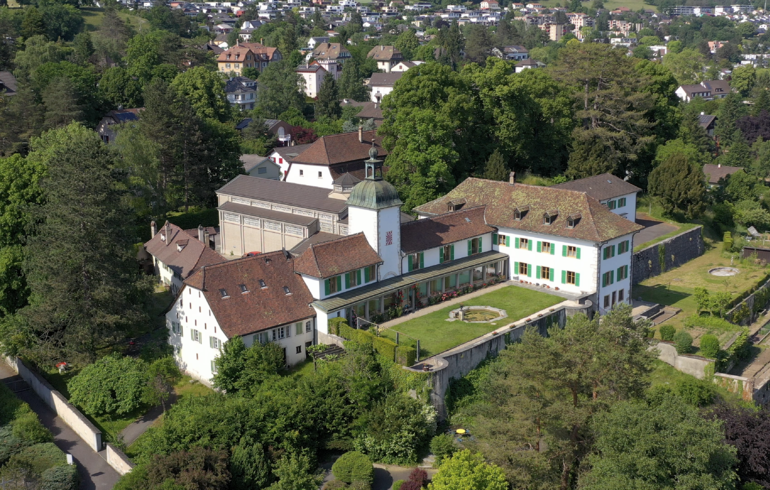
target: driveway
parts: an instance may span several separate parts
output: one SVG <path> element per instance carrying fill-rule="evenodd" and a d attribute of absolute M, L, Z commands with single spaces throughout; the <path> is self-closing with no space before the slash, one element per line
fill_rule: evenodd
<path fill-rule="evenodd" d="M 633 245 L 634 247 L 654 240 L 664 235 L 677 230 L 677 226 L 651 218 L 647 215 L 639 213 L 637 214 L 636 223 L 645 227 L 645 228 L 634 236 L 633 241 Z"/>
<path fill-rule="evenodd" d="M 72 454 L 81 479 L 80 490 L 111 490 L 121 477 L 99 454 L 95 452 L 60 418 L 32 391 L 24 380 L 19 376 L 4 362 L 0 361 L 0 381 L 8 385 L 15 393 L 17 397 L 29 404 L 31 408 L 38 416 L 44 426 L 50 430 L 54 437 L 54 444 L 66 453 Z"/>

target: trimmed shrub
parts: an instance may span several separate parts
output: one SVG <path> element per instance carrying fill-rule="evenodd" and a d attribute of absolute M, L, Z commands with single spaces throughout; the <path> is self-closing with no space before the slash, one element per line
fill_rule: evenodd
<path fill-rule="evenodd" d="M 53 467 L 46 470 L 42 473 L 39 490 L 77 490 L 79 486 L 79 479 L 76 465 L 63 465 Z"/>
<path fill-rule="evenodd" d="M 415 364 L 416 356 L 416 350 L 413 348 L 408 346 L 398 345 L 396 351 L 396 362 L 404 366 L 411 366 Z"/>
<path fill-rule="evenodd" d="M 401 490 L 402 486 L 405 482 L 405 480 L 398 480 L 394 482 L 392 486 L 392 490 Z"/>
<path fill-rule="evenodd" d="M 684 324 L 686 328 L 699 327 L 710 328 L 708 329 L 714 328 L 727 331 L 736 329 L 736 325 L 722 318 L 715 316 L 709 316 L 691 315 L 685 319 Z"/>
<path fill-rule="evenodd" d="M 710 358 L 715 358 L 719 352 L 720 346 L 718 338 L 715 335 L 708 334 L 701 337 L 700 344 L 700 349 L 703 356 Z"/>
<path fill-rule="evenodd" d="M 407 481 L 399 488 L 402 490 L 422 490 L 423 486 L 419 483 L 415 481 Z"/>
<path fill-rule="evenodd" d="M 328 320 L 328 324 L 329 332 L 334 335 L 341 336 L 340 330 L 341 324 L 350 327 L 346 319 L 342 317 L 335 317 Z"/>
<path fill-rule="evenodd" d="M 13 456 L 32 444 L 32 442 L 15 436 L 11 425 L 8 425 L 0 427 L 0 468 L 9 459 Z"/>
<path fill-rule="evenodd" d="M 731 251 L 733 246 L 733 239 L 731 235 L 731 232 L 728 231 L 724 233 L 723 240 L 723 250 L 727 252 Z"/>
<path fill-rule="evenodd" d="M 425 470 L 418 468 L 414 468 L 408 477 L 408 481 L 418 483 L 421 487 L 427 483 L 428 477 L 427 473 Z"/>
<path fill-rule="evenodd" d="M 692 336 L 688 333 L 684 331 L 680 331 L 675 334 L 673 339 L 677 353 L 680 354 L 686 354 L 690 353 L 692 346 L 693 341 Z"/>
<path fill-rule="evenodd" d="M 749 349 L 751 345 L 749 341 L 748 329 L 744 329 L 744 330 L 736 339 L 733 343 L 728 350 L 729 356 L 738 359 L 742 359 L 749 355 L 750 352 Z"/>
<path fill-rule="evenodd" d="M 339 490 L 349 488 L 348 484 L 339 480 L 332 480 L 324 485 L 323 490 Z"/>
<path fill-rule="evenodd" d="M 677 386 L 677 391 L 679 395 L 686 403 L 699 407 L 710 405 L 714 401 L 716 390 L 713 384 L 703 380 L 693 379 L 685 379 L 679 382 Z"/>
<path fill-rule="evenodd" d="M 66 456 L 59 448 L 52 443 L 47 443 L 35 444 L 24 449 L 10 458 L 8 465 L 10 467 L 22 468 L 27 469 L 34 474 L 39 475 L 49 468 L 66 464 Z"/>
<path fill-rule="evenodd" d="M 18 438 L 26 440 L 34 443 L 53 442 L 53 435 L 45 428 L 39 420 L 36 414 L 30 410 L 15 418 L 12 424 L 13 435 Z"/>
<path fill-rule="evenodd" d="M 365 455 L 356 451 L 352 451 L 342 455 L 332 466 L 332 473 L 337 479 L 347 483 L 360 482 L 364 482 L 371 486 L 373 481 L 374 471 L 371 460 Z"/>
<path fill-rule="evenodd" d="M 444 459 L 452 456 L 458 449 L 455 445 L 453 436 L 449 434 L 441 434 L 436 436 L 431 440 L 430 449 L 435 457 L 435 461 L 434 466 L 438 467 Z"/>
<path fill-rule="evenodd" d="M 676 330 L 673 326 L 669 325 L 662 325 L 659 330 L 662 340 L 668 341 L 672 341 L 676 332 Z"/>
<path fill-rule="evenodd" d="M 391 361 L 395 360 L 397 346 L 394 342 L 387 338 L 374 336 L 372 342 L 373 346 L 378 353 L 382 356 L 386 358 Z"/>

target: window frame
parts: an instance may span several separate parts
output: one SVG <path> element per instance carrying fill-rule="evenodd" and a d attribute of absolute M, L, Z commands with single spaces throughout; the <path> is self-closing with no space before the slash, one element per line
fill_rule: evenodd
<path fill-rule="evenodd" d="M 566 257 L 571 258 L 577 258 L 577 246 L 567 245 Z"/>
<path fill-rule="evenodd" d="M 519 262 L 519 266 L 518 275 L 529 276 L 529 270 L 530 264 L 528 263 L 523 262 Z"/>
<path fill-rule="evenodd" d="M 531 239 L 527 238 L 520 237 L 518 241 L 519 241 L 519 245 L 517 249 L 522 250 L 529 250 L 529 243 Z"/>
<path fill-rule="evenodd" d="M 566 278 L 565 282 L 566 284 L 575 286 L 576 285 L 576 281 L 577 273 L 573 271 L 566 271 Z M 571 280 L 570 279 L 570 275 L 572 275 Z"/>
<path fill-rule="evenodd" d="M 553 281 L 552 276 L 553 276 L 552 272 L 552 268 L 547 266 L 542 266 L 541 269 L 541 276 L 540 278 L 544 280 Z"/>
<path fill-rule="evenodd" d="M 541 244 L 541 248 L 540 252 L 542 253 L 549 254 L 549 256 L 554 245 L 552 242 L 542 241 Z"/>

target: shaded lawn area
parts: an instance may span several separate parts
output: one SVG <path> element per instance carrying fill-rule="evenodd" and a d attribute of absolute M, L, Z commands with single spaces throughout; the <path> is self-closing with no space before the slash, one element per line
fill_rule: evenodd
<path fill-rule="evenodd" d="M 673 367 L 660 360 L 655 360 L 653 370 L 650 375 L 651 387 L 667 387 L 671 389 L 675 392 L 677 391 L 677 386 L 681 381 L 696 379 L 695 377 L 677 370 Z M 744 402 L 738 394 L 732 393 L 720 386 L 713 384 L 718 396 L 727 402 L 732 405 L 753 406 L 753 402 Z"/>
<path fill-rule="evenodd" d="M 79 9 L 85 21 L 85 30 L 93 32 L 98 30 L 103 23 L 104 17 L 104 9 L 97 7 L 84 7 Z M 131 26 L 137 31 L 141 31 L 150 24 L 147 20 L 142 18 L 137 15 L 132 15 L 126 12 L 120 12 L 119 10 L 118 14 L 123 20 L 127 24 Z"/>
<path fill-rule="evenodd" d="M 455 304 L 434 312 L 394 326 L 383 331 L 381 335 L 395 341 L 397 331 L 401 333 L 400 343 L 415 346 L 418 338 L 421 346 L 420 359 L 425 358 L 439 353 L 464 343 L 544 309 L 562 302 L 564 298 L 515 286 L 510 286 L 461 302 L 465 306 L 490 306 L 506 310 L 508 317 L 493 323 L 470 324 L 458 321 L 448 322 L 450 310 L 458 308 L 460 304 Z"/>

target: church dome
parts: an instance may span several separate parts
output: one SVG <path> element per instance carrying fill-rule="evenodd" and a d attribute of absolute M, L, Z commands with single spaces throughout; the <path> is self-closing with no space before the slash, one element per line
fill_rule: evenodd
<path fill-rule="evenodd" d="M 384 180 L 365 179 L 356 185 L 353 189 L 347 201 L 348 206 L 353 206 L 376 210 L 397 206 L 401 206 L 404 203 L 400 200 L 396 188 L 391 184 Z"/>

